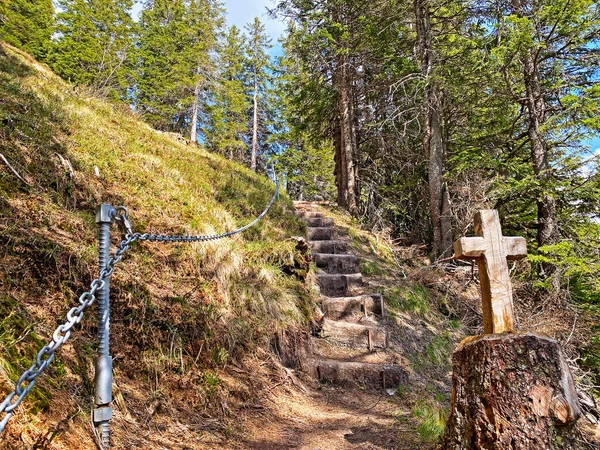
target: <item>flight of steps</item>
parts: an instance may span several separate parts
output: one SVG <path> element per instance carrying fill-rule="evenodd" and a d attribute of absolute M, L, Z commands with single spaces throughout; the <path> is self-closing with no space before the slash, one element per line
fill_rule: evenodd
<path fill-rule="evenodd" d="M 348 253 L 349 241 L 337 232 L 332 219 L 319 212 L 317 203 L 299 201 L 294 203 L 297 215 L 306 221 L 308 242 L 312 250 L 313 260 L 317 268 L 317 277 L 321 298 L 321 307 L 324 314 L 319 333 L 311 338 L 309 351 L 302 362 L 302 369 L 310 375 L 320 380 L 339 383 L 356 383 L 390 390 L 407 380 L 407 373 L 403 367 L 394 363 L 385 350 L 388 346 L 388 334 L 383 322 L 385 311 L 382 294 L 365 293 L 365 287 L 360 270 L 361 258 Z"/>

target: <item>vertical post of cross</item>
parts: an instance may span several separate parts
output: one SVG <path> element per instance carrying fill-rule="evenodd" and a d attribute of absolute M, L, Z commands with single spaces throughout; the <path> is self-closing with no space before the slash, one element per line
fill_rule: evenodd
<path fill-rule="evenodd" d="M 457 259 L 471 259 L 477 261 L 482 295 L 482 307 L 484 323 L 484 333 L 489 334 L 497 334 L 513 331 L 515 323 L 511 281 L 507 260 L 518 260 L 527 256 L 527 244 L 524 237 L 504 237 L 502 233 L 498 210 L 481 210 L 475 214 L 475 227 L 476 237 L 462 237 L 454 243 L 455 255 Z"/>
<path fill-rule="evenodd" d="M 112 418 L 112 358 L 109 353 L 110 337 L 110 311 L 109 280 L 107 279 L 103 287 L 96 294 L 97 298 L 99 323 L 98 333 L 99 339 L 98 354 L 95 364 L 95 408 L 93 412 L 93 421 L 98 433 L 99 444 L 105 449 L 110 448 L 110 441 L 109 422 Z M 99 272 L 105 269 L 110 256 L 110 227 L 116 216 L 116 211 L 114 207 L 108 204 L 102 204 L 97 207 L 96 214 L 96 221 L 98 229 L 99 243 Z"/>

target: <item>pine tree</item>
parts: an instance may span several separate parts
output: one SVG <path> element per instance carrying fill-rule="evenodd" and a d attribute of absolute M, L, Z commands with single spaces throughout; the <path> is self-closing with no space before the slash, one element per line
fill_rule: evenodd
<path fill-rule="evenodd" d="M 38 59 L 44 59 L 47 55 L 54 26 L 54 9 L 52 0 L 3 0 L 0 4 L 0 39 L 18 47 L 30 53 Z"/>
<path fill-rule="evenodd" d="M 312 89 L 320 90 L 328 105 L 323 110 L 327 113 L 317 115 L 331 125 L 327 131 L 329 139 L 333 140 L 335 151 L 335 173 L 338 192 L 337 201 L 354 215 L 358 214 L 360 198 L 360 160 L 358 129 L 359 114 L 357 99 L 359 88 L 364 86 L 356 69 L 361 66 L 359 53 L 365 36 L 364 20 L 371 12 L 372 2 L 361 2 L 346 0 L 330 0 L 322 2 L 317 6 L 303 1 L 290 0 L 279 3 L 278 10 L 287 17 L 295 19 L 297 28 L 291 36 L 292 49 L 303 61 L 310 76 Z M 308 104 L 315 103 L 307 99 Z M 381 16 L 376 19 L 381 22 Z"/>
<path fill-rule="evenodd" d="M 292 198 L 308 200 L 334 200 L 336 196 L 334 173 L 334 149 L 332 140 L 324 138 L 330 121 L 323 118 L 328 107 L 333 109 L 328 100 L 312 81 L 303 62 L 292 50 L 297 48 L 290 35 L 283 42 L 284 55 L 277 59 L 276 74 L 277 82 L 274 86 L 276 104 L 274 109 L 278 114 L 278 132 L 270 138 L 279 149 L 275 158 L 277 171 L 285 182 L 287 192 Z M 289 31 L 294 34 L 295 29 L 292 25 Z M 323 110 L 323 105 L 328 105 Z"/>
<path fill-rule="evenodd" d="M 196 138 L 200 108 L 210 101 L 203 97 L 203 93 L 210 92 L 208 84 L 214 81 L 214 63 L 210 55 L 216 45 L 216 35 L 222 23 L 222 10 L 219 5 L 211 0 L 148 0 L 144 6 L 140 23 L 138 79 L 136 105 L 145 118 L 158 129 L 186 134 Z"/>
<path fill-rule="evenodd" d="M 247 48 L 248 58 L 248 87 L 252 97 L 252 132 L 250 162 L 250 168 L 255 171 L 257 170 L 258 158 L 260 157 L 261 149 L 265 145 L 268 138 L 268 122 L 270 87 L 272 80 L 272 66 L 268 51 L 272 48 L 271 43 L 271 39 L 266 35 L 264 25 L 260 22 L 259 18 L 255 17 L 253 22 L 245 26 L 248 33 L 248 44 Z"/>
<path fill-rule="evenodd" d="M 134 31 L 135 25 L 130 15 L 133 0 L 59 0 L 61 11 L 57 16 L 57 26 L 58 38 L 52 47 L 49 62 L 53 69 L 64 78 L 78 84 L 88 85 L 106 92 L 109 96 L 127 99 L 131 85 L 132 67 L 134 56 Z"/>
<path fill-rule="evenodd" d="M 210 130 L 207 135 L 207 144 L 211 150 L 224 155 L 230 159 L 240 162 L 244 162 L 248 128 L 247 114 L 250 108 L 250 102 L 245 90 L 246 46 L 245 37 L 234 24 L 228 31 L 220 53 L 220 62 L 219 83 L 215 86 L 214 103 L 210 108 Z"/>
<path fill-rule="evenodd" d="M 140 20 L 139 57 L 136 106 L 146 120 L 158 129 L 166 131 L 176 131 L 179 122 L 180 108 L 179 101 L 183 96 L 179 90 L 180 86 L 177 82 L 178 68 L 181 64 L 180 55 L 184 48 L 184 44 L 181 38 L 185 8 L 182 0 L 149 0 L 144 5 Z"/>
<path fill-rule="evenodd" d="M 206 113 L 209 104 L 215 101 L 210 98 L 211 87 L 216 83 L 217 72 L 215 51 L 218 45 L 218 36 L 223 26 L 223 10 L 218 1 L 212 0 L 188 0 L 185 21 L 186 28 L 190 34 L 186 48 L 185 60 L 196 67 L 191 82 L 193 89 L 191 112 L 190 137 L 192 142 L 198 142 L 197 133 L 200 122 L 208 123 L 208 118 L 204 117 L 202 121 L 198 120 L 202 112 Z"/>

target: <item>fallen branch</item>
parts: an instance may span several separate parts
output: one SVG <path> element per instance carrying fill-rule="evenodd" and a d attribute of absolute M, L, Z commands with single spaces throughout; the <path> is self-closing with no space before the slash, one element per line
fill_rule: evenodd
<path fill-rule="evenodd" d="M 20 181 L 29 186 L 30 186 L 30 182 L 29 184 L 10 164 L 4 155 L 0 153 L 0 158 Z"/>
<path fill-rule="evenodd" d="M 437 259 L 433 265 L 435 265 L 450 261 L 451 261 L 457 258 L 456 257 L 454 253 L 452 256 L 442 259 L 438 260 Z"/>

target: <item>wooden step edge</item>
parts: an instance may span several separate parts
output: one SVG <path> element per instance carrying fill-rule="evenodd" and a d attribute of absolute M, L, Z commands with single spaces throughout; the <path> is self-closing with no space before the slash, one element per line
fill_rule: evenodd
<path fill-rule="evenodd" d="M 344 297 L 325 297 L 321 300 L 323 312 L 327 315 L 336 312 L 347 312 L 347 314 L 336 315 L 338 317 L 342 317 L 356 313 L 361 313 L 366 316 L 370 313 L 377 315 L 383 318 L 385 317 L 385 310 L 383 302 L 383 296 L 380 294 L 373 294 L 369 295 L 364 295 Z M 358 306 L 358 310 L 353 311 L 351 307 L 354 305 Z M 346 305 L 350 305 L 350 310 Z"/>
<path fill-rule="evenodd" d="M 324 319 L 322 326 L 321 335 L 325 338 L 330 339 L 337 342 L 360 346 L 366 345 L 369 350 L 373 351 L 376 347 L 385 349 L 388 345 L 388 334 L 386 329 L 375 325 L 371 325 L 326 319 Z"/>
<path fill-rule="evenodd" d="M 306 358 L 301 364 L 303 369 L 308 375 L 321 381 L 325 381 L 335 383 L 352 383 L 386 389 L 394 389 L 398 386 L 404 384 L 408 381 L 408 372 L 401 365 L 391 364 L 352 362 L 338 361 L 330 359 Z"/>

